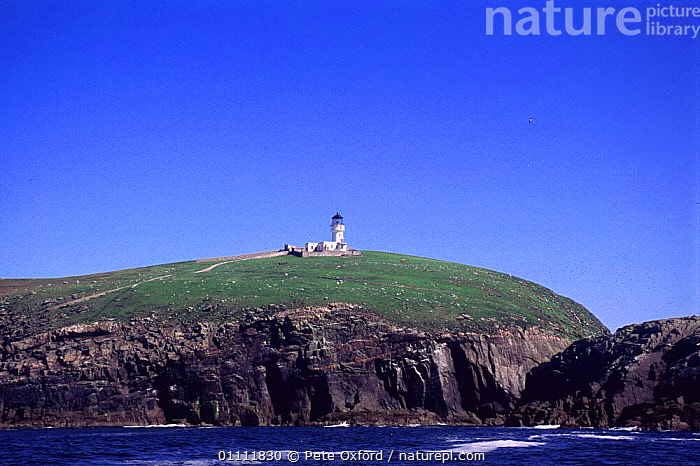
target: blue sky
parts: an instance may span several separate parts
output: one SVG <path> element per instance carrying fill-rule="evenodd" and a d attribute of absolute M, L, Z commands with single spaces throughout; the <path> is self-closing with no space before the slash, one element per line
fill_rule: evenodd
<path fill-rule="evenodd" d="M 633 322 L 700 313 L 700 150 L 699 37 L 625 36 L 608 24 L 606 35 L 570 36 L 533 35 L 485 35 L 485 7 L 508 6 L 517 20 L 519 7 L 544 8 L 545 1 L 343 0 L 236 1 L 196 2 L 2 2 L 0 15 L 0 278 L 69 276 L 176 261 L 273 249 L 330 237 L 329 219 L 337 210 L 345 216 L 349 246 L 436 258 L 508 272 L 544 285 L 587 306 L 611 329 Z M 661 2 L 556 2 L 557 6 L 639 8 Z M 665 20 L 669 23 L 700 25 L 700 19 Z"/>

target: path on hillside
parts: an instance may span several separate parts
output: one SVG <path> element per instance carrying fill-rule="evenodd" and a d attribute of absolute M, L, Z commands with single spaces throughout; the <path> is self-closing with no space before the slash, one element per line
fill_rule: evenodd
<path fill-rule="evenodd" d="M 49 309 L 53 310 L 65 307 L 82 302 L 87 301 L 91 299 L 103 296 L 109 293 L 115 292 L 127 288 L 135 288 L 140 285 L 148 282 L 162 279 L 173 276 L 169 274 L 167 274 L 162 276 L 156 277 L 133 284 L 124 286 L 98 293 L 86 296 L 54 306 Z"/>
<path fill-rule="evenodd" d="M 232 262 L 234 261 L 225 261 L 223 262 L 217 263 L 206 268 L 198 271 L 193 272 L 196 273 L 202 273 L 207 272 L 221 265 Z"/>

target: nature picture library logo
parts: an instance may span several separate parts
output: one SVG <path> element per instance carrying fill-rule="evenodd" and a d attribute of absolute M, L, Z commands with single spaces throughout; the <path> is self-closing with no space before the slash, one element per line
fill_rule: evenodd
<path fill-rule="evenodd" d="M 680 6 L 668 3 L 660 3 L 640 8 L 629 6 L 618 8 L 610 6 L 595 7 L 575 6 L 562 7 L 553 0 L 548 0 L 541 6 L 524 6 L 518 9 L 506 7 L 488 7 L 485 12 L 486 26 L 486 35 L 512 35 L 515 29 L 515 34 L 523 36 L 544 34 L 553 36 L 564 35 L 576 36 L 603 35 L 614 33 L 619 33 L 629 36 L 645 35 L 649 36 L 697 38 L 700 32 L 700 7 L 691 0 L 686 0 L 686 4 Z"/>

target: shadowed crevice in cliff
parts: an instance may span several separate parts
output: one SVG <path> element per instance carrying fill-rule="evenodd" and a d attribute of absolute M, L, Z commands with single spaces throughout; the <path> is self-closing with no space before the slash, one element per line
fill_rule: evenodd
<path fill-rule="evenodd" d="M 59 342 L 68 339 L 72 339 L 83 338 L 88 339 L 111 334 L 111 331 L 109 329 L 101 328 L 97 328 L 92 331 L 71 331 L 63 332 L 52 337 L 52 341 Z"/>
<path fill-rule="evenodd" d="M 601 378 L 606 374 L 606 368 L 610 366 L 614 357 L 610 351 L 611 347 L 608 340 L 603 337 L 581 340 L 572 343 L 563 353 L 533 369 L 526 379 L 526 386 L 522 393 L 521 403 L 539 400 L 553 401 L 559 398 L 564 394 L 571 391 L 586 391 L 590 380 Z M 567 371 L 560 370 L 560 358 L 566 358 L 570 367 Z M 568 357 L 569 354 L 581 354 L 582 356 Z M 626 352 L 633 356 L 630 351 L 633 348 L 627 347 Z M 615 380 L 609 380 L 611 387 Z"/>
<path fill-rule="evenodd" d="M 332 412 L 333 406 L 333 401 L 329 390 L 327 378 L 323 375 L 320 375 L 312 378 L 309 382 L 308 394 L 311 405 L 310 410 L 310 421 L 317 421 L 328 414 Z"/>
<path fill-rule="evenodd" d="M 497 418 L 507 413 L 514 405 L 514 400 L 495 379 L 493 374 L 485 370 L 479 365 L 469 361 L 462 346 L 459 342 L 452 342 L 449 346 L 454 363 L 455 371 L 455 378 L 457 382 L 461 399 L 461 406 L 465 411 L 475 413 L 481 418 Z"/>
<path fill-rule="evenodd" d="M 192 424 L 199 424 L 199 420 L 194 417 L 188 403 L 184 400 L 186 397 L 183 388 L 175 384 L 168 384 L 164 381 L 156 382 L 158 405 L 162 410 L 167 423 L 175 423 L 188 422 Z"/>
<path fill-rule="evenodd" d="M 158 370 L 159 375 L 151 382 L 158 401 L 158 405 L 169 423 L 186 423 L 194 425 L 198 425 L 202 423 L 215 423 L 215 419 L 210 416 L 202 416 L 201 408 L 204 400 L 208 399 L 215 390 L 212 389 L 212 383 L 206 383 L 205 376 L 216 383 L 211 375 L 211 368 L 204 368 L 196 361 L 189 357 L 176 363 L 167 364 Z"/>
<path fill-rule="evenodd" d="M 408 360 L 408 364 L 404 364 L 401 372 L 405 388 L 403 392 L 403 396 L 406 401 L 407 408 L 412 409 L 427 407 L 428 401 L 427 392 L 428 394 L 427 379 L 430 373 L 425 363 L 414 364 L 412 360 Z"/>
<path fill-rule="evenodd" d="M 282 372 L 276 362 L 271 362 L 264 365 L 265 369 L 265 380 L 272 405 L 274 409 L 274 413 L 278 418 L 272 421 L 281 424 L 287 424 L 291 422 L 291 411 L 294 386 L 290 381 L 284 380 Z"/>
<path fill-rule="evenodd" d="M 468 360 L 464 351 L 458 342 L 452 342 L 449 346 L 454 363 L 455 371 L 455 377 L 459 389 L 460 397 L 460 405 L 465 411 L 476 412 L 479 404 L 479 395 L 477 392 L 477 384 L 475 383 L 476 375 L 473 366 Z"/>

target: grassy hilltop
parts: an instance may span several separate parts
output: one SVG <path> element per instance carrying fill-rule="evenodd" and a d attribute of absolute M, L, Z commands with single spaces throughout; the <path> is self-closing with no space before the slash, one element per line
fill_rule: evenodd
<path fill-rule="evenodd" d="M 490 331 L 503 326 L 541 326 L 573 339 L 606 333 L 605 327 L 584 307 L 541 286 L 506 274 L 449 262 L 380 252 L 363 252 L 363 256 L 301 258 L 290 256 L 223 263 L 203 272 L 216 263 L 183 262 L 76 277 L 57 279 L 0 280 L 0 324 L 2 333 L 16 337 L 64 325 L 111 319 L 122 320 L 153 315 L 187 321 L 221 321 L 234 319 L 251 309 L 279 305 L 290 307 L 345 302 L 361 304 L 396 323 L 429 331 Z"/>

